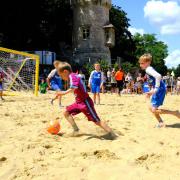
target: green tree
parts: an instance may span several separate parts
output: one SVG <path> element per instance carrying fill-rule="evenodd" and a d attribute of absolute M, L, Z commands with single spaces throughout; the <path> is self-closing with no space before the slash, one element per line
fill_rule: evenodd
<path fill-rule="evenodd" d="M 175 75 L 176 77 L 180 77 L 180 63 L 175 70 L 174 69 Z"/>
<path fill-rule="evenodd" d="M 157 71 L 163 75 L 165 75 L 167 72 L 167 67 L 166 67 L 164 59 L 168 56 L 168 48 L 166 44 L 164 42 L 160 41 L 157 40 L 154 34 L 147 34 L 141 35 L 138 33 L 136 34 L 135 34 L 133 38 L 136 48 L 135 55 L 137 59 L 138 60 L 140 56 L 144 54 L 145 53 L 151 53 L 153 57 L 153 60 L 152 65 Z"/>
<path fill-rule="evenodd" d="M 128 61 L 134 63 L 136 59 L 134 55 L 135 47 L 134 41 L 133 41 L 131 33 L 128 30 L 129 25 L 130 27 L 129 20 L 125 11 L 122 10 L 121 7 L 115 6 L 114 5 L 110 11 L 110 22 L 114 25 L 115 29 L 115 46 L 111 49 L 111 53 L 112 59 L 116 59 L 118 55 L 121 59 L 122 57 L 123 61 Z M 116 62 L 112 62 L 113 64 Z"/>
<path fill-rule="evenodd" d="M 0 14 L 2 21 L 1 20 L 0 39 L 0 45 L 3 46 L 19 50 L 45 50 L 43 49 L 55 51 L 58 53 L 62 53 L 60 46 L 61 42 L 65 42 L 70 45 L 72 44 L 72 10 L 69 1 L 61 0 L 54 0 L 48 1 L 50 0 L 28 1 L 14 1 L 6 0 L 1 7 Z"/>

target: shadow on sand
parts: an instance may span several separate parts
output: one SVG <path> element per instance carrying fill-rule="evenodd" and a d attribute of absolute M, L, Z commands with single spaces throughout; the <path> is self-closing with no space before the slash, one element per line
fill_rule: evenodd
<path fill-rule="evenodd" d="M 166 125 L 167 128 L 180 128 L 180 123 L 174 123 L 176 124 Z"/>
<path fill-rule="evenodd" d="M 97 135 L 92 134 L 88 133 L 90 134 L 86 133 L 79 133 L 81 134 L 77 134 L 79 135 L 75 137 L 79 137 L 86 136 L 88 137 L 83 140 L 87 140 L 93 139 L 108 140 L 114 140 L 117 138 L 113 139 L 109 139 L 109 138 L 106 134 L 104 135 L 99 136 Z M 68 134 L 63 133 L 59 133 L 56 135 L 67 138 L 71 137 L 73 137 L 68 135 Z M 117 137 L 118 139 L 118 136 Z"/>

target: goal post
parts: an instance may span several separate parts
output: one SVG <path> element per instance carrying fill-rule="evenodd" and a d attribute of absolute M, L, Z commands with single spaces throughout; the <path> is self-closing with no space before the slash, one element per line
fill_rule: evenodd
<path fill-rule="evenodd" d="M 3 80 L 4 90 L 7 91 L 33 91 L 36 97 L 38 95 L 39 67 L 39 56 L 37 55 L 28 53 L 0 47 L 0 67 L 2 72 L 4 76 L 4 82 Z"/>

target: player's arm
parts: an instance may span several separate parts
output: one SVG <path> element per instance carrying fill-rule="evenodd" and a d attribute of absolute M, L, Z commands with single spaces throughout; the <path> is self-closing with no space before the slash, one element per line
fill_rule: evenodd
<path fill-rule="evenodd" d="M 90 75 L 88 83 L 88 87 L 91 88 L 91 84 L 94 71 L 92 71 Z"/>
<path fill-rule="evenodd" d="M 52 88 L 51 87 L 50 82 L 52 78 L 55 74 L 56 73 L 56 69 L 55 69 L 51 71 L 48 76 L 46 80 L 47 80 L 48 89 Z"/>
<path fill-rule="evenodd" d="M 160 74 L 151 67 L 149 67 L 146 69 L 146 73 L 155 78 L 155 88 L 151 91 L 149 92 L 152 94 L 156 93 L 158 90 L 160 86 L 160 82 L 162 77 L 161 76 Z"/>
<path fill-rule="evenodd" d="M 49 90 L 51 88 L 50 83 L 50 78 L 47 77 L 47 84 Z"/>
<path fill-rule="evenodd" d="M 75 88 L 69 88 L 68 90 L 64 91 L 59 91 L 55 94 L 58 96 L 62 96 L 67 94 L 70 93 L 74 92 Z"/>
<path fill-rule="evenodd" d="M 105 76 L 104 75 L 102 71 L 101 74 L 101 79 L 100 88 L 102 88 Z"/>
<path fill-rule="evenodd" d="M 67 94 L 70 93 L 74 92 L 75 89 L 78 89 L 79 81 L 80 80 L 76 77 L 69 76 L 71 77 L 69 77 L 70 79 L 70 88 L 68 90 L 64 91 L 59 91 L 58 90 L 57 95 L 62 96 Z"/>

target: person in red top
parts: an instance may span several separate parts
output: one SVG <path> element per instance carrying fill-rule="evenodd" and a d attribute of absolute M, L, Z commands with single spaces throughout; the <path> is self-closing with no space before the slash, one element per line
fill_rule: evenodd
<path fill-rule="evenodd" d="M 61 91 L 57 92 L 56 96 L 62 96 L 67 94 L 71 92 L 73 92 L 75 96 L 75 102 L 72 104 L 66 107 L 66 109 L 64 113 L 64 115 L 67 120 L 71 125 L 73 129 L 73 134 L 72 132 L 71 136 L 79 136 L 79 129 L 77 125 L 74 120 L 73 116 L 78 114 L 82 112 L 88 119 L 88 120 L 93 122 L 107 132 L 103 137 L 107 139 L 113 140 L 117 137 L 112 130 L 105 122 L 101 121 L 95 110 L 93 101 L 92 100 L 89 96 L 87 92 L 86 87 L 83 81 L 79 75 L 74 73 L 72 73 L 71 65 L 65 62 L 63 62 L 59 64 L 58 69 L 58 73 L 64 81 L 65 80 L 69 80 L 70 82 L 70 87 L 69 89 L 65 91 Z"/>
<path fill-rule="evenodd" d="M 118 94 L 121 95 L 121 91 L 123 90 L 124 78 L 124 72 L 120 66 L 119 69 L 116 73 L 115 76 L 115 78 L 117 82 Z"/>

